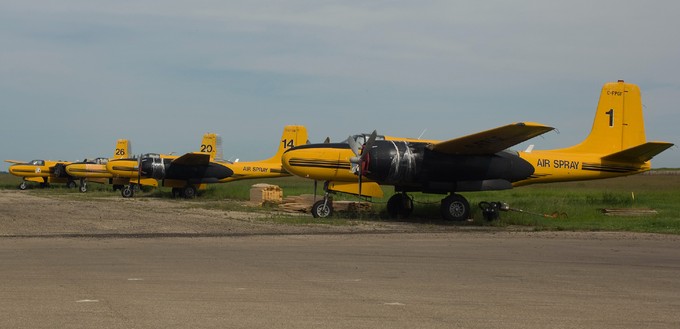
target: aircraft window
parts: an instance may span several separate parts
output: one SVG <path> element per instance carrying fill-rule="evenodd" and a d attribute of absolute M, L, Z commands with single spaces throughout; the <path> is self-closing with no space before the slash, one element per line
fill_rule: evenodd
<path fill-rule="evenodd" d="M 106 158 L 96 158 L 94 162 L 97 164 L 106 164 L 108 161 L 108 159 Z"/>
<path fill-rule="evenodd" d="M 141 156 L 144 158 L 150 157 L 151 158 L 160 158 L 160 155 L 155 153 L 148 153 Z"/>
<path fill-rule="evenodd" d="M 358 144 L 362 145 L 366 143 L 366 141 L 370 138 L 370 134 L 362 134 L 360 135 L 356 135 L 352 136 Z M 376 140 L 383 140 L 385 139 L 383 135 L 377 135 L 376 138 Z"/>
<path fill-rule="evenodd" d="M 32 160 L 30 163 L 31 165 L 42 166 L 44 165 L 44 160 Z"/>

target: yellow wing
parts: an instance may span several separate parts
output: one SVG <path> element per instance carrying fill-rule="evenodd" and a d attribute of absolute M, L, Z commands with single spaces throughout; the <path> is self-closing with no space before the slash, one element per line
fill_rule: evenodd
<path fill-rule="evenodd" d="M 5 162 L 15 164 L 24 164 L 27 162 L 15 160 L 4 160 Z"/>
<path fill-rule="evenodd" d="M 485 154 L 493 154 L 504 150 L 510 147 L 542 134 L 554 129 L 555 128 L 532 122 L 521 122 L 507 125 L 462 137 L 433 144 L 429 148 L 434 151 L 451 154 L 462 154 L 466 155 Z"/>

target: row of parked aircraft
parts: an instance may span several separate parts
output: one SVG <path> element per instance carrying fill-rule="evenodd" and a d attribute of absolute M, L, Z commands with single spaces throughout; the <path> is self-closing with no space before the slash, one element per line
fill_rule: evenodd
<path fill-rule="evenodd" d="M 76 187 L 76 181 L 80 181 L 80 192 L 87 192 L 87 182 L 112 184 L 115 189 L 120 189 L 123 197 L 133 197 L 136 186 L 171 187 L 173 196 L 195 197 L 197 190 L 210 183 L 223 183 L 241 179 L 270 178 L 289 176 L 281 167 L 281 158 L 284 150 L 307 143 L 307 132 L 305 126 L 285 126 L 278 151 L 271 159 L 249 162 L 234 162 L 222 160 L 218 157 L 219 143 L 219 136 L 213 133 L 208 133 L 204 135 L 198 152 L 191 152 L 180 156 L 176 155 L 148 153 L 133 158 L 130 153 L 130 144 L 128 140 L 122 139 L 118 140 L 112 158 L 99 158 L 89 161 L 75 162 L 44 160 L 34 160 L 27 163 L 11 160 L 6 161 L 14 164 L 9 167 L 9 173 L 24 178 L 19 189 L 27 189 L 27 182 L 35 182 L 45 186 L 51 183 L 64 183 L 71 187 Z"/>
<path fill-rule="evenodd" d="M 533 145 L 524 151 L 511 151 L 507 149 L 555 128 L 532 122 L 520 122 L 445 141 L 426 140 L 383 136 L 376 133 L 355 135 L 340 143 L 309 144 L 305 126 L 285 126 L 277 154 L 267 160 L 251 162 L 230 162 L 216 159 L 216 135 L 205 134 L 200 151 L 179 156 L 151 154 L 130 158 L 127 140 L 119 140 L 113 158 L 87 162 L 68 162 L 35 160 L 29 163 L 13 162 L 9 173 L 25 178 L 20 188 L 26 188 L 25 180 L 42 183 L 63 182 L 75 186 L 75 180 L 80 180 L 80 190 L 85 192 L 87 180 L 109 183 L 121 188 L 123 197 L 133 197 L 134 185 L 166 186 L 172 188 L 173 194 L 191 198 L 206 184 L 253 178 L 272 178 L 292 175 L 324 182 L 325 197 L 312 206 L 313 217 L 327 217 L 333 213 L 331 194 L 338 192 L 353 194 L 366 198 L 383 197 L 382 185 L 394 185 L 395 193 L 387 202 L 387 212 L 393 217 L 408 217 L 413 209 L 413 199 L 407 193 L 418 192 L 448 195 L 441 200 L 441 215 L 448 220 L 464 220 L 470 216 L 470 203 L 458 192 L 501 190 L 531 184 L 608 178 L 645 172 L 651 168 L 650 160 L 656 155 L 671 147 L 672 143 L 646 140 L 640 91 L 638 86 L 620 80 L 603 85 L 591 132 L 583 142 L 574 146 L 555 150 L 533 150 Z"/>

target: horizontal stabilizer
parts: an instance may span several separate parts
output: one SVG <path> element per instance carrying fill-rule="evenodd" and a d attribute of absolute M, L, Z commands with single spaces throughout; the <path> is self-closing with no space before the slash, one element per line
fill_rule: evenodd
<path fill-rule="evenodd" d="M 526 122 L 527 123 L 520 122 L 492 129 L 458 138 L 441 142 L 430 146 L 431 150 L 449 154 L 472 155 L 493 154 L 502 151 L 527 140 L 555 129 L 538 123 Z"/>
<path fill-rule="evenodd" d="M 205 166 L 209 165 L 210 161 L 211 155 L 210 153 L 200 152 L 194 152 L 192 153 L 188 153 L 181 156 L 173 160 L 172 163 L 173 165 L 190 166 Z"/>
<path fill-rule="evenodd" d="M 663 142 L 648 142 L 643 144 L 642 144 L 605 156 L 601 159 L 608 161 L 621 162 L 632 162 L 643 163 L 650 160 L 655 156 L 674 145 L 673 143 Z"/>

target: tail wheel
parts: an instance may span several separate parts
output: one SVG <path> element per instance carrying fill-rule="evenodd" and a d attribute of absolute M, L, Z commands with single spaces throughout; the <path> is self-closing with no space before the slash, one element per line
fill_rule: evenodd
<path fill-rule="evenodd" d="M 26 190 L 28 186 L 26 182 L 24 181 L 23 180 L 21 184 L 20 182 L 19 189 L 22 190 Z"/>
<path fill-rule="evenodd" d="M 467 220 L 470 215 L 470 206 L 468 201 L 463 196 L 456 194 L 452 194 L 445 198 L 441 200 L 441 212 L 442 216 L 445 220 L 452 221 L 460 221 Z"/>
<path fill-rule="evenodd" d="M 333 211 L 332 202 L 331 200 L 323 199 L 325 200 L 320 200 L 314 203 L 312 207 L 311 212 L 314 218 L 326 218 L 332 215 Z"/>
<path fill-rule="evenodd" d="M 413 201 L 407 194 L 403 193 L 393 195 L 388 201 L 387 204 L 387 211 L 390 218 L 408 218 L 413 211 Z"/>

